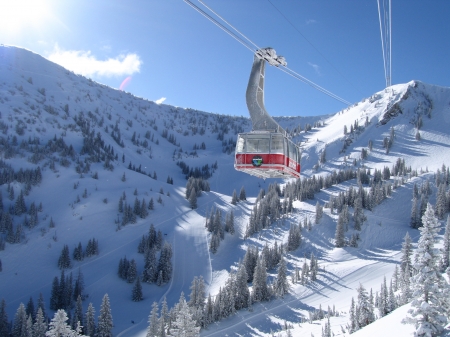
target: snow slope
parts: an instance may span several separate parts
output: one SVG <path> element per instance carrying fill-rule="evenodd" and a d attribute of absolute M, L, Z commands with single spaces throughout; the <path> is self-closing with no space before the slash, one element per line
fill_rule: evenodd
<path fill-rule="evenodd" d="M 243 257 L 248 246 L 286 241 L 290 223 L 300 223 L 306 217 L 313 218 L 316 202 L 325 203 L 330 195 L 357 185 L 356 181 L 349 181 L 318 193 L 313 200 L 295 202 L 293 214 L 257 235 L 244 239 L 245 228 L 259 190 L 271 183 L 234 171 L 232 153 L 223 152 L 238 132 L 249 131 L 251 124 L 246 118 L 211 114 L 195 110 L 156 104 L 124 92 L 112 89 L 72 73 L 32 52 L 13 47 L 0 46 L 0 71 L 1 157 L 15 169 L 41 167 L 43 179 L 39 186 L 34 186 L 25 198 L 26 204 L 42 202 L 43 210 L 34 229 L 26 229 L 21 244 L 6 244 L 6 249 L 0 252 L 3 270 L 0 274 L 0 297 L 6 300 L 9 319 L 13 317 L 17 307 L 42 293 L 48 306 L 53 278 L 60 275 L 57 260 L 65 243 L 72 250 L 80 242 L 84 245 L 93 237 L 99 240 L 100 254 L 74 263 L 71 270 L 75 277 L 80 267 L 84 275 L 88 298 L 83 304 L 93 303 L 98 313 L 101 299 L 106 292 L 110 297 L 116 336 L 144 336 L 152 303 L 166 296 L 169 306 L 176 303 L 181 293 L 189 294 L 190 283 L 195 276 L 204 276 L 210 294 L 215 295 L 224 283 L 229 271 Z M 377 169 L 394 165 L 398 158 L 404 158 L 408 167 L 430 171 L 406 182 L 372 212 L 365 212 L 368 219 L 363 227 L 358 248 L 334 248 L 334 238 L 337 216 L 326 209 L 323 219 L 309 231 L 303 231 L 304 240 L 299 249 L 286 255 L 290 272 L 313 252 L 323 269 L 317 282 L 303 286 L 296 284 L 285 298 L 254 305 L 253 311 L 243 311 L 202 331 L 202 336 L 253 335 L 269 336 L 271 331 L 280 331 L 287 320 L 299 335 L 319 335 L 323 322 L 301 323 L 310 310 L 334 305 L 343 315 L 331 319 L 335 336 L 343 335 L 340 326 L 347 324 L 346 312 L 360 282 L 368 289 L 378 290 L 384 276 L 389 279 L 400 257 L 401 243 L 406 232 L 416 241 L 419 233 L 409 227 L 413 183 L 433 182 L 433 173 L 444 164 L 450 165 L 450 89 L 414 81 L 393 86 L 331 116 L 278 118 L 280 123 L 302 146 L 302 170 L 305 177 L 328 174 L 338 169 L 363 167 Z M 136 259 L 139 273 L 143 270 L 143 256 L 137 253 L 137 246 L 143 234 L 147 233 L 151 223 L 165 234 L 164 238 L 173 245 L 173 277 L 169 284 L 162 286 L 143 284 L 144 301 L 131 302 L 131 286 L 117 276 L 118 261 L 123 257 Z M 181 160 L 192 167 L 212 166 L 216 161 L 218 167 L 209 179 L 211 190 L 198 198 L 198 209 L 192 210 L 184 197 L 186 180 L 177 162 Z M 234 212 L 237 232 L 234 236 L 227 234 L 216 255 L 208 252 L 209 236 L 204 227 L 206 217 L 213 208 Z M 118 200 L 124 192 L 130 205 L 137 199 L 155 200 L 155 207 L 148 217 L 118 229 L 116 222 Z M 105 169 L 105 160 L 93 161 L 89 154 L 81 154 L 85 124 L 79 122 L 81 118 L 89 125 L 89 132 L 100 136 L 104 143 L 114 149 L 117 159 L 112 160 L 113 170 Z M 41 148 L 56 137 L 74 148 L 74 156 L 48 150 L 37 160 L 32 160 L 33 146 L 19 146 L 38 138 Z M 244 185 L 248 199 L 234 206 L 230 204 L 233 190 L 239 191 Z M 385 326 L 400 322 L 397 316 L 405 315 L 401 309 L 374 324 Z M 383 139 L 390 136 L 392 127 L 396 136 L 388 154 L 383 146 Z M 7 186 L 1 185 L 5 211 L 15 202 L 8 199 Z M 152 175 L 156 172 L 157 180 L 129 169 L 129 163 Z M 77 172 L 76 167 L 91 160 L 90 168 L 84 175 Z M 374 144 L 366 159 L 361 160 L 361 149 L 368 149 L 369 140 Z M 111 136 L 114 129 L 119 129 L 123 147 Z M 421 140 L 416 140 L 416 124 L 420 118 L 423 123 L 420 132 Z M 17 196 L 25 186 L 16 182 L 11 184 Z M 357 121 L 356 131 L 344 135 L 344 124 L 349 130 Z M 14 217 L 15 225 L 24 221 L 24 215 Z M 305 132 L 305 125 L 324 124 Z M 326 148 L 326 162 L 317 162 Z M 50 217 L 56 222 L 56 228 L 49 228 Z M 207 149 L 194 151 L 203 141 Z M 168 176 L 174 179 L 174 185 L 166 183 Z M 169 142 L 163 131 L 176 140 Z M 272 278 L 277 271 L 272 270 L 268 272 Z M 97 171 L 99 179 L 92 177 Z"/>

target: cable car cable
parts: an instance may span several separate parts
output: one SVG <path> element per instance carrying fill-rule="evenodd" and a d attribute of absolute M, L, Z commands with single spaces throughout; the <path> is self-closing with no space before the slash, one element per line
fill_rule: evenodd
<path fill-rule="evenodd" d="M 256 48 L 256 50 L 262 49 L 254 43 L 242 33 L 236 28 L 232 25 L 216 12 L 214 11 L 209 7 L 201 0 L 198 0 L 199 2 L 218 17 L 232 28 L 237 32 L 249 42 Z"/>
<path fill-rule="evenodd" d="M 254 55 L 257 50 L 252 49 L 243 39 L 239 37 L 229 29 L 208 14 L 189 0 L 182 0 L 189 5 L 209 20 L 251 51 Z M 282 68 L 277 66 L 277 68 L 297 79 L 309 85 L 319 91 L 338 101 L 347 105 L 351 105 L 351 103 L 334 94 L 318 85 L 312 81 L 286 67 L 287 71 L 283 70 Z M 259 47 L 233 26 L 230 24 L 212 9 L 204 4 L 201 0 L 198 1 L 204 5 L 204 6 L 232 28 L 234 30 L 246 40 L 250 42 L 254 46 Z"/>
<path fill-rule="evenodd" d="M 267 0 L 284 19 L 295 29 L 305 40 L 329 65 L 343 78 L 351 85 L 354 89 L 362 94 L 358 87 L 357 87 L 347 78 L 323 55 L 310 40 L 306 38 L 296 26 L 275 6 L 271 0 Z"/>
<path fill-rule="evenodd" d="M 319 91 L 333 98 L 338 101 L 347 105 L 352 105 L 352 103 L 345 100 L 334 94 L 330 92 L 324 88 L 309 80 L 303 76 L 290 69 L 286 67 L 284 69 L 280 67 L 278 67 L 278 69 L 299 80 L 309 85 Z"/>
<path fill-rule="evenodd" d="M 189 5 L 209 20 L 213 23 L 232 37 L 253 53 L 256 51 L 252 49 L 252 48 L 245 43 L 245 42 L 224 26 L 212 17 L 190 1 L 188 0 L 182 0 Z"/>

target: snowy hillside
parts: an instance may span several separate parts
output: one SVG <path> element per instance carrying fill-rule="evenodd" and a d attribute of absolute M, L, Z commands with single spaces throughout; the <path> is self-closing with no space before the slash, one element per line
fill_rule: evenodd
<path fill-rule="evenodd" d="M 249 248 L 287 244 L 290 226 L 299 224 L 303 227 L 300 247 L 284 253 L 289 277 L 314 255 L 318 260 L 319 270 L 316 281 L 291 283 L 290 293 L 283 297 L 252 304 L 252 310 L 242 309 L 200 331 L 203 336 L 242 335 L 269 336 L 289 325 L 294 335 L 320 336 L 325 320 L 308 323 L 309 311 L 334 307 L 338 314 L 329 321 L 335 336 L 344 336 L 351 299 L 360 283 L 375 293 L 385 277 L 389 280 L 400 260 L 403 238 L 407 232 L 416 243 L 420 232 L 410 226 L 414 186 L 431 186 L 430 202 L 435 205 L 437 197 L 436 172 L 450 165 L 450 88 L 437 87 L 416 81 L 393 86 L 331 116 L 278 118 L 279 122 L 301 146 L 303 182 L 285 181 L 264 181 L 235 171 L 233 166 L 235 134 L 250 130 L 251 124 L 247 118 L 221 115 L 159 104 L 102 85 L 71 72 L 29 51 L 13 47 L 0 46 L 0 189 L 2 200 L 0 259 L 0 300 L 5 299 L 8 318 L 12 320 L 20 303 L 27 304 L 31 297 L 36 305 L 40 293 L 44 298 L 47 313 L 51 318 L 50 301 L 54 279 L 62 274 L 57 262 L 65 246 L 70 250 L 71 267 L 64 270 L 66 275 L 73 274 L 74 281 L 81 270 L 84 277 L 83 313 L 93 302 L 97 317 L 104 293 L 109 295 L 114 323 L 114 336 L 145 336 L 152 304 L 166 298 L 169 308 L 177 303 L 183 291 L 188 300 L 192 279 L 202 276 L 208 293 L 214 298 L 225 286 L 230 270 L 236 270 Z M 335 235 L 339 212 L 324 208 L 322 218 L 315 224 L 317 205 L 326 206 L 342 192 L 359 189 L 355 172 L 364 170 L 373 181 L 376 171 L 385 173 L 387 167 L 391 173 L 380 180 L 379 188 L 392 191 L 370 209 L 364 209 L 365 220 L 360 231 L 353 229 L 353 219 L 345 235 L 347 243 L 358 234 L 357 247 L 335 248 Z M 144 271 L 144 256 L 137 247 L 152 225 L 172 248 L 172 276 L 161 285 L 142 282 L 143 301 L 132 301 L 133 283 L 118 277 L 119 260 L 136 260 L 138 276 Z M 293 209 L 249 236 L 248 227 L 261 188 L 269 195 L 269 183 L 281 184 L 279 198 L 282 205 L 292 201 Z M 233 212 L 235 234 L 226 233 L 215 254 L 209 249 L 213 235 L 204 227 L 211 213 L 218 210 L 224 218 Z M 185 196 L 188 174 L 205 178 L 211 190 L 200 193 L 195 210 Z M 118 205 L 149 205 L 152 199 L 154 208 L 128 221 Z M 84 250 L 91 239 L 98 240 L 99 252 L 78 261 L 72 257 L 80 242 Z M 305 197 L 309 186 L 320 178 L 333 177 L 332 184 Z M 233 191 L 239 192 L 243 186 L 248 200 L 232 204 Z M 278 272 L 276 267 L 268 270 L 268 280 L 273 281 Z M 354 172 L 355 177 L 343 178 L 344 172 Z M 12 233 L 7 227 L 7 217 L 12 220 Z M 19 207 L 22 196 L 27 212 Z M 398 175 L 399 159 L 405 163 Z M 370 191 L 370 183 L 364 183 L 364 190 Z"/>

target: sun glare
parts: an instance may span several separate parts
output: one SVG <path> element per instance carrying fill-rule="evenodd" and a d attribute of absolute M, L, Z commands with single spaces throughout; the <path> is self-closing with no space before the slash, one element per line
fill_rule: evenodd
<path fill-rule="evenodd" d="M 0 20 L 3 33 L 10 33 L 14 34 L 21 33 L 26 29 L 37 28 L 43 24 L 44 24 L 49 15 L 49 8 L 47 2 L 43 0 L 0 0 Z"/>

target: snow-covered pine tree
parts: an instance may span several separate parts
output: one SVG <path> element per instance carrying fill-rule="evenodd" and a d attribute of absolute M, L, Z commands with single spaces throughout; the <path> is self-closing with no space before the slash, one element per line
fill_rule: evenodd
<path fill-rule="evenodd" d="M 258 257 L 256 265 L 254 272 L 253 281 L 253 288 L 252 297 L 255 302 L 262 301 L 266 301 L 270 299 L 270 294 L 267 283 L 267 277 L 266 264 L 264 258 L 261 253 Z"/>
<path fill-rule="evenodd" d="M 404 238 L 404 242 L 402 244 L 401 254 L 402 254 L 401 259 L 400 270 L 401 274 L 403 277 L 402 278 L 406 277 L 410 277 L 412 275 L 405 275 L 405 271 L 407 266 L 410 273 L 412 270 L 412 264 L 411 260 L 412 252 L 412 248 L 411 237 L 410 237 L 408 232 L 407 232 Z"/>
<path fill-rule="evenodd" d="M 27 211 L 24 199 L 23 191 L 21 189 L 21 191 L 17 198 L 15 202 L 14 209 L 14 214 L 18 216 L 19 216 L 24 213 L 28 212 Z"/>
<path fill-rule="evenodd" d="M 176 318 L 172 324 L 171 335 L 175 337 L 194 337 L 199 336 L 199 332 L 200 328 L 195 326 L 195 322 L 192 318 L 192 313 L 191 315 L 190 309 L 183 296 L 177 305 L 177 309 Z"/>
<path fill-rule="evenodd" d="M 391 278 L 390 284 L 388 298 L 388 304 L 389 312 L 391 312 L 395 310 L 398 306 L 397 298 L 396 297 L 394 293 L 393 284 L 392 280 Z"/>
<path fill-rule="evenodd" d="M 374 316 L 373 307 L 371 304 L 366 290 L 361 283 L 357 290 L 358 292 L 357 306 L 358 310 L 358 314 L 356 318 L 360 328 L 365 326 L 371 323 L 375 320 Z"/>
<path fill-rule="evenodd" d="M 73 323 L 75 323 L 79 322 L 81 326 L 84 326 L 84 319 L 82 303 L 82 299 L 80 295 L 78 295 L 75 306 L 75 309 L 73 317 Z M 76 328 L 76 324 L 75 326 L 72 326 L 72 328 Z"/>
<path fill-rule="evenodd" d="M 444 234 L 443 241 L 442 262 L 442 266 L 444 270 L 448 268 L 450 265 L 450 214 L 447 218 L 447 220 Z"/>
<path fill-rule="evenodd" d="M 156 252 L 155 248 L 150 248 L 152 249 L 147 249 L 145 252 L 145 262 L 143 274 L 142 279 L 143 282 L 150 283 L 155 283 L 157 279 L 158 275 L 158 265 L 156 257 Z"/>
<path fill-rule="evenodd" d="M 354 212 L 353 216 L 354 222 L 354 229 L 357 230 L 361 230 L 361 227 L 365 220 L 366 220 L 366 215 L 365 217 L 362 205 L 362 201 L 360 197 L 358 196 L 354 201 Z"/>
<path fill-rule="evenodd" d="M 31 315 L 33 321 L 34 321 L 36 313 L 35 310 L 34 302 L 32 297 L 30 295 L 30 298 L 27 304 L 26 309 L 26 315 L 27 317 Z"/>
<path fill-rule="evenodd" d="M 7 313 L 6 308 L 6 303 L 4 299 L 2 299 L 0 303 L 0 336 L 8 336 L 9 332 L 9 322 Z"/>
<path fill-rule="evenodd" d="M 408 264 L 405 269 L 404 273 L 401 274 L 401 281 L 400 290 L 401 288 L 400 304 L 403 305 L 407 303 L 411 300 L 412 292 L 411 294 L 410 277 L 410 272 Z"/>
<path fill-rule="evenodd" d="M 136 280 L 132 290 L 132 299 L 135 303 L 136 302 L 143 300 L 142 285 L 141 287 L 140 277 L 136 277 Z"/>
<path fill-rule="evenodd" d="M 317 260 L 314 255 L 315 254 L 311 253 L 310 266 L 309 268 L 310 272 L 310 277 L 311 281 L 316 281 L 317 279 L 318 268 L 318 264 Z"/>
<path fill-rule="evenodd" d="M 71 267 L 71 262 L 69 250 L 68 245 L 64 245 L 63 249 L 60 256 L 58 260 L 58 267 L 61 269 L 66 269 Z"/>
<path fill-rule="evenodd" d="M 149 325 L 148 325 L 146 337 L 159 337 L 160 335 L 159 319 L 158 315 L 159 307 L 157 302 L 153 302 L 152 307 L 148 320 Z"/>
<path fill-rule="evenodd" d="M 76 299 L 79 297 L 77 296 L 81 296 L 82 301 L 84 297 L 83 290 L 84 292 L 84 277 L 80 267 L 78 270 L 77 278 L 75 281 L 75 282 L 73 290 L 73 298 Z M 82 321 L 81 319 L 81 323 L 83 323 Z"/>
<path fill-rule="evenodd" d="M 59 287 L 59 280 L 57 276 L 55 276 L 52 285 L 50 301 L 50 309 L 53 310 L 57 310 L 59 305 L 60 290 Z"/>
<path fill-rule="evenodd" d="M 19 336 L 17 337 L 26 336 L 26 320 L 27 320 L 25 307 L 23 303 L 20 303 L 15 315 L 13 324 L 12 329 L 12 334 L 14 337 Z"/>
<path fill-rule="evenodd" d="M 295 250 L 300 246 L 301 242 L 301 228 L 300 226 L 295 224 L 291 224 L 291 226 L 289 230 L 287 246 L 287 250 L 289 251 L 293 251 Z"/>
<path fill-rule="evenodd" d="M 139 214 L 142 219 L 145 219 L 148 215 L 148 209 L 145 199 L 143 199 L 141 203 L 140 212 L 140 214 Z"/>
<path fill-rule="evenodd" d="M 43 312 L 41 308 L 39 307 L 37 311 L 35 322 L 33 325 L 32 330 L 32 336 L 35 337 L 45 337 L 45 334 L 47 330 L 47 323 Z M 1 336 L 5 336 L 7 335 L 2 335 L 1 330 L 0 328 L 0 334 Z"/>
<path fill-rule="evenodd" d="M 419 228 L 421 234 L 416 251 L 417 257 L 417 261 L 414 265 L 415 273 L 411 279 L 411 284 L 413 292 L 412 296 L 413 300 L 411 304 L 412 308 L 408 312 L 408 316 L 402 321 L 415 325 L 417 336 L 430 336 L 439 334 L 447 322 L 447 317 L 450 312 L 449 285 L 442 275 L 439 270 L 438 264 L 440 257 L 439 250 L 434 246 L 438 239 L 438 233 L 440 229 L 439 223 L 434 213 L 433 207 L 428 203 L 424 216 L 422 218 L 423 227 Z"/>
<path fill-rule="evenodd" d="M 85 316 L 85 323 L 84 330 L 87 336 L 94 337 L 96 334 L 95 313 L 95 309 L 92 303 L 89 303 Z"/>
<path fill-rule="evenodd" d="M 247 307 L 248 301 L 249 296 L 250 298 L 250 293 L 247 284 L 248 277 L 245 265 L 241 263 L 236 274 L 236 287 L 235 306 L 237 310 Z"/>
<path fill-rule="evenodd" d="M 97 337 L 112 337 L 113 319 L 111 312 L 110 303 L 108 294 L 105 294 L 102 300 L 100 311 L 100 314 L 98 318 L 97 335 Z"/>
<path fill-rule="evenodd" d="M 166 283 L 171 280 L 172 272 L 172 260 L 171 262 L 172 254 L 172 249 L 171 245 L 167 242 L 164 242 L 163 246 L 162 247 L 160 256 L 158 264 L 158 275 L 161 271 L 162 279 L 162 283 Z"/>
<path fill-rule="evenodd" d="M 344 247 L 345 243 L 345 238 L 344 229 L 345 231 L 344 224 L 344 217 L 342 211 L 340 214 L 339 212 L 338 220 L 336 228 L 335 237 L 335 246 L 339 248 Z"/>
<path fill-rule="evenodd" d="M 411 213 L 410 220 L 410 226 L 413 228 L 418 228 L 420 223 L 418 213 L 418 199 L 415 197 L 414 196 L 412 203 Z"/>
<path fill-rule="evenodd" d="M 287 276 L 287 270 L 286 263 L 284 257 L 282 257 L 279 263 L 276 280 L 274 285 L 275 289 L 274 289 L 277 296 L 284 297 L 284 295 L 288 293 L 290 288 Z"/>
<path fill-rule="evenodd" d="M 246 199 L 246 192 L 244 186 L 242 186 L 240 190 L 239 196 L 239 200 L 241 201 L 245 201 Z"/>
<path fill-rule="evenodd" d="M 239 200 L 238 199 L 236 190 L 233 190 L 233 192 L 231 202 L 232 205 L 236 205 L 237 204 Z"/>
<path fill-rule="evenodd" d="M 323 215 L 323 206 L 317 201 L 315 209 L 315 224 L 318 224 Z"/>
<path fill-rule="evenodd" d="M 197 194 L 194 188 L 192 188 L 189 197 L 189 202 L 191 209 L 196 209 L 197 207 Z"/>
<path fill-rule="evenodd" d="M 390 312 L 389 299 L 389 295 L 386 281 L 386 277 L 384 275 L 384 279 L 382 284 L 381 285 L 380 294 L 378 302 L 378 307 L 380 316 L 382 317 L 389 313 Z"/>
<path fill-rule="evenodd" d="M 127 282 L 130 283 L 134 283 L 137 277 L 137 265 L 135 260 L 133 258 L 130 262 L 130 264 L 127 273 Z"/>
<path fill-rule="evenodd" d="M 72 330 L 67 322 L 68 318 L 67 313 L 62 309 L 58 309 L 51 321 L 49 325 L 49 329 L 44 336 L 49 337 L 90 337 L 81 334 L 80 329 L 80 324 L 77 330 Z"/>

